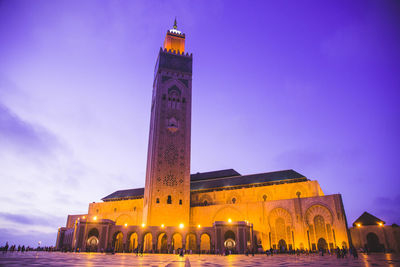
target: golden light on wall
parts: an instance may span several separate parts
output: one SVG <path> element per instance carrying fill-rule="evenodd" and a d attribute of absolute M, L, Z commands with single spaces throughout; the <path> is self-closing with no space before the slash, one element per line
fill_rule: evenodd
<path fill-rule="evenodd" d="M 379 226 L 383 226 L 383 222 L 379 222 L 378 224 Z"/>
<path fill-rule="evenodd" d="M 94 220 L 96 221 L 97 220 L 97 216 L 94 216 L 93 219 Z"/>
<path fill-rule="evenodd" d="M 125 223 L 124 226 L 127 227 L 128 225 L 129 224 Z"/>
<path fill-rule="evenodd" d="M 356 224 L 357 227 L 361 227 L 361 224 L 359 223 Z"/>
<path fill-rule="evenodd" d="M 146 225 L 144 223 L 143 222 L 141 226 L 142 226 L 143 229 Z"/>
<path fill-rule="evenodd" d="M 182 228 L 180 229 L 184 228 L 184 224 L 182 222 L 179 226 L 179 228 Z"/>
<path fill-rule="evenodd" d="M 162 223 L 161 228 L 164 228 L 166 226 L 163 224 Z"/>
<path fill-rule="evenodd" d="M 231 223 L 232 221 L 230 217 L 228 220 L 228 223 Z"/>
<path fill-rule="evenodd" d="M 199 223 L 197 227 L 200 228 L 201 228 L 201 225 Z"/>
<path fill-rule="evenodd" d="M 83 216 L 82 219 L 85 219 L 85 216 Z"/>

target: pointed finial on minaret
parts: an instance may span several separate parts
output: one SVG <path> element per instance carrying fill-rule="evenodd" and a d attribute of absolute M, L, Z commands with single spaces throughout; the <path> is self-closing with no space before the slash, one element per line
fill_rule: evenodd
<path fill-rule="evenodd" d="M 177 29 L 177 23 L 176 18 L 175 16 L 174 24 L 173 28 L 176 29 Z"/>

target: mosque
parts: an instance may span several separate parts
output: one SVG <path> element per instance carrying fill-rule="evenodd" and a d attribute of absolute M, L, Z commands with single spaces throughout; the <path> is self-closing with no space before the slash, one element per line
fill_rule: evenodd
<path fill-rule="evenodd" d="M 119 190 L 104 197 L 101 202 L 89 203 L 88 214 L 68 215 L 66 227 L 59 227 L 56 244 L 57 249 L 77 251 L 102 251 L 131 252 L 138 248 L 150 253 L 172 253 L 182 248 L 194 253 L 217 253 L 228 249 L 236 253 L 244 253 L 247 249 L 264 250 L 272 248 L 281 250 L 300 249 L 314 250 L 349 246 L 349 235 L 341 194 L 325 195 L 317 181 L 312 180 L 293 170 L 285 170 L 243 175 L 232 169 L 190 174 L 192 82 L 192 62 L 193 56 L 185 51 L 185 34 L 179 31 L 175 22 L 173 28 L 167 31 L 164 43 L 158 54 L 155 70 L 153 86 L 145 188 Z"/>

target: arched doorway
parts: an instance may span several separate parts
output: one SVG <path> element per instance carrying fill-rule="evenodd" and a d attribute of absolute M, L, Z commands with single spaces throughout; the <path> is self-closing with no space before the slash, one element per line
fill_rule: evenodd
<path fill-rule="evenodd" d="M 378 236 L 374 233 L 371 232 L 367 234 L 367 242 L 368 250 L 372 252 L 379 252 L 381 249 L 381 245 L 380 245 Z"/>
<path fill-rule="evenodd" d="M 329 248 L 328 247 L 326 240 L 324 238 L 320 238 L 318 241 L 317 246 L 318 250 L 322 250 L 324 251 Z"/>
<path fill-rule="evenodd" d="M 113 243 L 114 251 L 117 252 L 122 252 L 124 251 L 123 244 L 123 236 L 122 232 L 118 231 L 120 232 L 116 232 L 113 237 Z"/>
<path fill-rule="evenodd" d="M 230 250 L 234 250 L 236 246 L 236 240 L 234 232 L 230 230 L 228 230 L 224 235 L 224 244 L 225 248 L 229 249 Z"/>
<path fill-rule="evenodd" d="M 172 245 L 171 243 L 172 249 L 174 249 L 176 253 L 178 249 L 182 248 L 182 235 L 179 233 L 175 233 L 172 237 Z"/>
<path fill-rule="evenodd" d="M 186 250 L 191 250 L 192 252 L 196 252 L 197 250 L 197 242 L 196 242 L 197 240 L 196 235 L 193 233 L 189 233 L 188 235 L 187 233 L 186 240 Z"/>
<path fill-rule="evenodd" d="M 143 243 L 142 241 L 143 247 L 143 252 L 152 252 L 153 247 L 152 240 L 152 234 L 150 233 L 146 233 L 143 238 Z"/>
<path fill-rule="evenodd" d="M 278 243 L 278 247 L 281 252 L 283 252 L 287 251 L 287 245 L 285 240 L 284 239 L 280 239 Z"/>
<path fill-rule="evenodd" d="M 136 248 L 137 250 L 138 244 L 138 237 L 137 233 L 131 233 L 131 234 L 129 238 L 129 252 L 134 252 Z"/>
<path fill-rule="evenodd" d="M 93 228 L 89 231 L 88 235 L 87 246 L 87 251 L 90 252 L 97 252 L 98 248 L 99 240 L 99 230 L 98 232 L 97 228 Z"/>
<path fill-rule="evenodd" d="M 167 241 L 167 235 L 165 233 L 161 233 L 158 235 L 157 242 L 157 251 L 160 253 L 166 253 L 168 252 Z"/>
<path fill-rule="evenodd" d="M 203 233 L 200 237 L 200 247 L 201 253 L 210 253 L 211 243 L 211 241 L 210 237 L 207 233 Z"/>

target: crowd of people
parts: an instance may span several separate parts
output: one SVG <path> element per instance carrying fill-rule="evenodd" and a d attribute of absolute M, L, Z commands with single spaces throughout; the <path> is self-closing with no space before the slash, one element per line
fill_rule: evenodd
<path fill-rule="evenodd" d="M 348 249 L 344 247 L 340 248 L 338 247 L 335 249 L 321 249 L 317 250 L 299 249 L 294 250 L 276 249 L 271 248 L 271 249 L 264 251 L 261 248 L 257 249 L 248 249 L 244 252 L 246 256 L 253 256 L 256 254 L 264 254 L 267 256 L 272 256 L 280 254 L 294 255 L 301 256 L 299 255 L 314 256 L 318 255 L 321 256 L 327 255 L 331 256 L 335 256 L 338 258 L 346 258 L 349 256 L 357 260 L 358 256 L 357 248 L 352 247 Z M 10 245 L 6 242 L 5 246 L 1 246 L 0 249 L 3 253 L 12 252 L 42 251 L 52 252 L 56 251 L 55 247 L 42 247 L 38 246 L 37 248 L 21 245 Z M 209 251 L 207 254 L 215 254 L 219 255 L 226 256 L 233 254 L 237 254 L 235 250 L 229 249 L 225 249 L 222 251 L 217 250 L 213 251 Z M 185 253 L 192 254 L 192 251 L 187 251 L 184 249 L 179 249 L 177 250 L 173 250 L 173 254 L 178 254 L 184 257 Z M 138 245 L 138 247 L 131 252 L 135 253 L 139 256 L 142 256 L 144 252 L 143 247 L 144 246 Z M 99 251 L 103 253 L 105 252 L 114 254 L 115 252 L 112 248 L 105 250 Z M 360 252 L 368 254 L 368 250 L 363 250 Z M 63 250 L 61 252 L 69 252 L 72 250 Z M 79 250 L 75 252 L 80 252 Z"/>
<path fill-rule="evenodd" d="M 22 245 L 9 245 L 7 241 L 5 245 L 0 247 L 0 251 L 4 253 L 11 252 L 19 252 L 38 251 L 48 251 L 46 252 L 56 251 L 55 247 L 49 247 L 45 246 L 43 247 L 39 247 L 39 246 L 35 248 L 28 246 Z"/>

